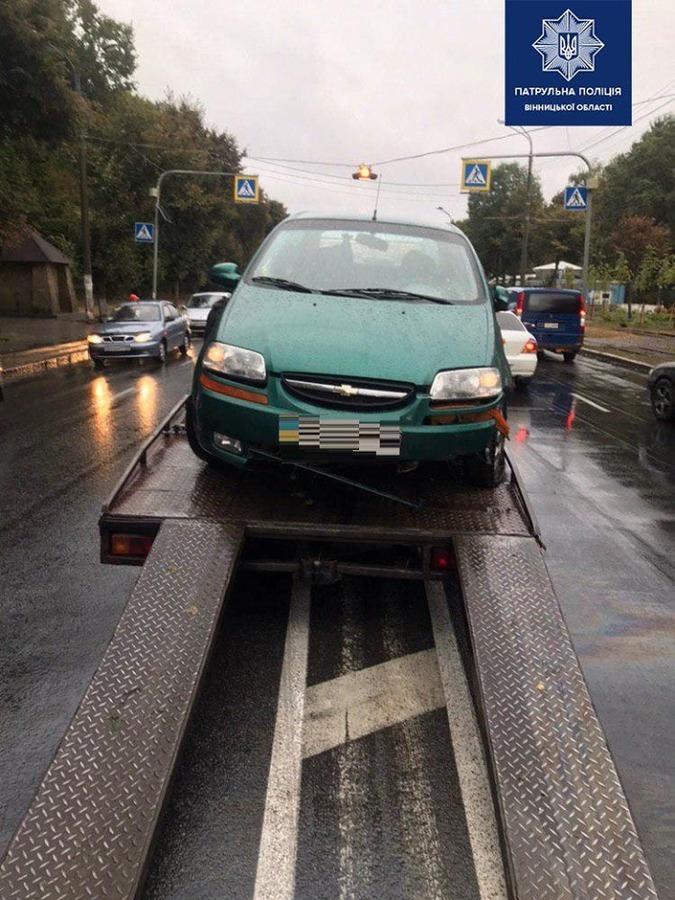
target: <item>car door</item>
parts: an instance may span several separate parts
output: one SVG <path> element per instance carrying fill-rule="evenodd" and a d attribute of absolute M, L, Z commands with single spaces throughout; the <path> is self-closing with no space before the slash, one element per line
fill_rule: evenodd
<path fill-rule="evenodd" d="M 167 350 L 173 350 L 180 344 L 179 333 L 180 325 L 182 321 L 174 307 L 170 303 L 165 303 L 162 308 L 164 316 Z"/>

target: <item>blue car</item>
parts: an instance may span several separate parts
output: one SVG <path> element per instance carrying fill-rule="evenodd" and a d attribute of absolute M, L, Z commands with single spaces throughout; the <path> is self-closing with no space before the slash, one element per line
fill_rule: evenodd
<path fill-rule="evenodd" d="M 532 287 L 519 289 L 511 289 L 509 306 L 521 319 L 524 326 L 536 338 L 540 357 L 544 350 L 562 354 L 565 362 L 572 362 L 583 345 L 585 329 L 585 306 L 582 294 L 577 290 Z"/>
<path fill-rule="evenodd" d="M 168 354 L 177 349 L 183 355 L 187 354 L 190 343 L 190 334 L 187 322 L 172 303 L 164 301 L 131 301 L 120 305 L 107 320 L 98 326 L 88 337 L 89 354 L 96 368 L 102 368 L 107 360 L 152 358 L 161 363 L 165 362 Z"/>

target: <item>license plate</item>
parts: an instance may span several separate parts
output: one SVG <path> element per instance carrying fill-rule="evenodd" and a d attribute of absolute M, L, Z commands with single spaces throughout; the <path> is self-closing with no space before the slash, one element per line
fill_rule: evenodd
<path fill-rule="evenodd" d="M 129 345 L 121 343 L 106 343 L 104 347 L 105 352 L 111 352 L 115 353 L 122 352 L 126 352 L 130 349 Z"/>
<path fill-rule="evenodd" d="M 361 422 L 356 419 L 344 419 L 303 416 L 279 416 L 279 440 L 280 444 L 297 446 L 302 449 L 323 451 L 372 454 L 378 456 L 400 456 L 401 433 L 399 426 L 373 422 Z"/>
<path fill-rule="evenodd" d="M 544 323 L 544 328 L 549 329 L 558 329 L 558 323 L 552 322 L 546 322 L 548 323 Z"/>

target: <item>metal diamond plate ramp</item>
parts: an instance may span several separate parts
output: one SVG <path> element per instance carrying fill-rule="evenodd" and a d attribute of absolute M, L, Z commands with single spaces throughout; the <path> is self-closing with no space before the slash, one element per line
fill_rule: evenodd
<path fill-rule="evenodd" d="M 540 551 L 534 541 L 515 537 L 459 536 L 455 542 L 478 677 L 480 698 L 487 725 L 488 737 L 515 896 L 520 900 L 647 900 L 657 896 L 632 817 L 569 636 Z"/>
<path fill-rule="evenodd" d="M 142 881 L 144 865 L 194 698 L 205 666 L 228 585 L 243 541 L 243 529 L 202 522 L 165 522 L 98 669 L 44 779 L 0 867 L 0 897 L 4 900 L 70 900 L 133 897 Z"/>

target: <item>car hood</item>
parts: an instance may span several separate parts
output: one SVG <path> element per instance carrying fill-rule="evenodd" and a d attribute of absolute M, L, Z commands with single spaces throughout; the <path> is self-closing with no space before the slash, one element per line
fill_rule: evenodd
<path fill-rule="evenodd" d="M 407 381 L 427 386 L 440 369 L 495 365 L 495 324 L 491 309 L 487 304 L 446 306 L 420 301 L 398 301 L 287 292 L 241 284 L 229 304 L 218 329 L 218 340 L 263 353 L 268 370 L 276 373 L 296 372 Z"/>
<path fill-rule="evenodd" d="M 211 308 L 192 308 L 188 307 L 186 311 L 188 316 L 191 320 L 200 321 L 204 321 L 208 318 Z"/>
<path fill-rule="evenodd" d="M 152 321 L 154 322 L 110 322 L 102 323 L 95 328 L 93 332 L 102 335 L 125 334 L 134 334 L 146 331 L 154 332 L 162 329 L 162 322 Z"/>

